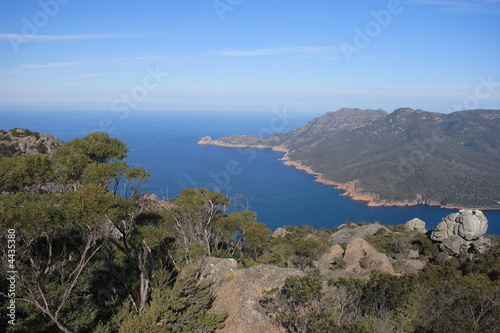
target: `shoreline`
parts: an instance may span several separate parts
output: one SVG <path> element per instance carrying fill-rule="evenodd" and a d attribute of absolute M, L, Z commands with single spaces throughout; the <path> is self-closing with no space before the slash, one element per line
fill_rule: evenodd
<path fill-rule="evenodd" d="M 473 208 L 454 205 L 443 205 L 438 202 L 423 200 L 420 194 L 416 200 L 408 201 L 388 201 L 380 198 L 378 194 L 374 193 L 362 192 L 365 190 L 359 184 L 360 180 L 354 180 L 343 183 L 336 182 L 326 178 L 322 173 L 316 172 L 310 167 L 298 161 L 291 161 L 288 155 L 289 150 L 282 146 L 253 145 L 235 144 L 228 144 L 216 141 L 208 137 L 204 137 L 197 144 L 208 145 L 212 145 L 233 148 L 246 148 L 269 149 L 276 151 L 286 153 L 279 160 L 283 161 L 283 165 L 291 166 L 308 174 L 315 176 L 314 181 L 325 185 L 334 186 L 334 188 L 343 191 L 340 195 L 349 197 L 353 200 L 362 202 L 369 207 L 403 207 L 408 206 L 425 205 L 448 209 L 487 210 L 500 210 L 497 208 L 491 208 L 487 207 Z"/>

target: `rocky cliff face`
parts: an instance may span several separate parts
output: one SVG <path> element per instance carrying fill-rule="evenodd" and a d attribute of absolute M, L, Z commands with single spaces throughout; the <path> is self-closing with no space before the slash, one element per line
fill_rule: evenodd
<path fill-rule="evenodd" d="M 4 156 L 8 157 L 13 156 L 36 153 L 47 154 L 52 154 L 54 150 L 62 145 L 62 142 L 57 138 L 51 135 L 38 133 L 23 129 L 16 128 L 8 131 L 0 130 L 0 156 Z"/>

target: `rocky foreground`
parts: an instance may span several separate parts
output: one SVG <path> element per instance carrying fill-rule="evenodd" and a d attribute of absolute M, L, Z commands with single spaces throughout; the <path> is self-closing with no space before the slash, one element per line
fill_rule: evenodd
<path fill-rule="evenodd" d="M 487 230 L 488 222 L 483 213 L 477 210 L 461 210 L 448 216 L 431 232 L 426 231 L 425 222 L 416 218 L 407 222 L 399 231 L 393 231 L 384 225 L 378 224 L 359 225 L 352 223 L 341 226 L 331 236 L 330 240 L 334 245 L 314 263 L 323 281 L 351 278 L 368 280 L 375 271 L 397 276 L 418 272 L 427 265 L 428 260 L 423 254 L 411 249 L 397 256 L 390 256 L 379 251 L 369 243 L 370 237 L 395 233 L 406 233 L 407 237 L 426 236 L 438 243 L 443 255 L 449 258 L 465 253 L 470 256 L 488 251 L 492 240 L 484 236 Z M 282 268 L 271 265 L 259 265 L 239 270 L 235 259 L 207 258 L 200 279 L 211 281 L 215 299 L 212 308 L 214 312 L 227 311 L 228 315 L 224 328 L 218 332 L 234 332 L 245 333 L 264 332 L 273 333 L 285 332 L 283 328 L 275 325 L 260 303 L 266 291 L 276 288 L 281 288 L 288 277 L 295 276 L 304 276 L 305 271 L 294 268 Z M 273 237 L 286 237 L 288 233 L 287 228 L 280 228 L 274 232 Z"/>

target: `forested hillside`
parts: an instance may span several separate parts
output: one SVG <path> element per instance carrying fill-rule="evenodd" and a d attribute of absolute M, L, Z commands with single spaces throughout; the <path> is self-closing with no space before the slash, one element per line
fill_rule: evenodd
<path fill-rule="evenodd" d="M 272 148 L 287 152 L 286 157 L 294 166 L 305 167 L 321 175 L 320 180 L 335 183 L 355 199 L 366 200 L 371 205 L 389 205 L 426 204 L 454 207 L 500 209 L 500 110 L 472 110 L 443 114 L 403 108 L 388 114 L 380 110 L 342 109 L 336 112 L 331 112 L 309 122 L 298 129 L 281 134 L 275 134 L 262 138 L 247 136 L 232 136 L 213 140 L 206 138 L 199 143 L 229 146 Z"/>

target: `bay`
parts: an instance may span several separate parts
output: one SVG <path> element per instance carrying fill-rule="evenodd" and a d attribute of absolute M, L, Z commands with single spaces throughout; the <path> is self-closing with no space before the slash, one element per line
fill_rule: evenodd
<path fill-rule="evenodd" d="M 370 207 L 344 196 L 334 187 L 314 182 L 314 176 L 285 165 L 279 160 L 284 154 L 267 149 L 239 149 L 196 144 L 200 138 L 207 135 L 217 138 L 228 135 L 245 134 L 261 136 L 293 129 L 320 115 L 312 113 L 298 113 L 280 109 L 267 112 L 251 112 L 183 111 L 113 113 L 109 111 L 95 112 L 38 112 L 0 111 L 0 128 L 6 130 L 17 127 L 54 135 L 65 141 L 82 137 L 92 131 L 105 131 L 125 142 L 129 148 L 128 164 L 145 168 L 152 173 L 145 190 L 166 199 L 175 197 L 185 188 L 207 187 L 211 190 L 219 189 L 230 197 L 240 197 L 238 208 L 245 207 L 257 212 L 259 220 L 267 224 L 272 230 L 285 225 L 299 225 L 306 223 L 317 228 L 332 228 L 348 221 L 378 221 L 385 224 L 400 224 L 417 217 L 425 221 L 429 230 L 454 210 L 422 205 L 406 207 Z M 484 211 L 489 221 L 489 233 L 500 234 L 500 211 Z"/>

